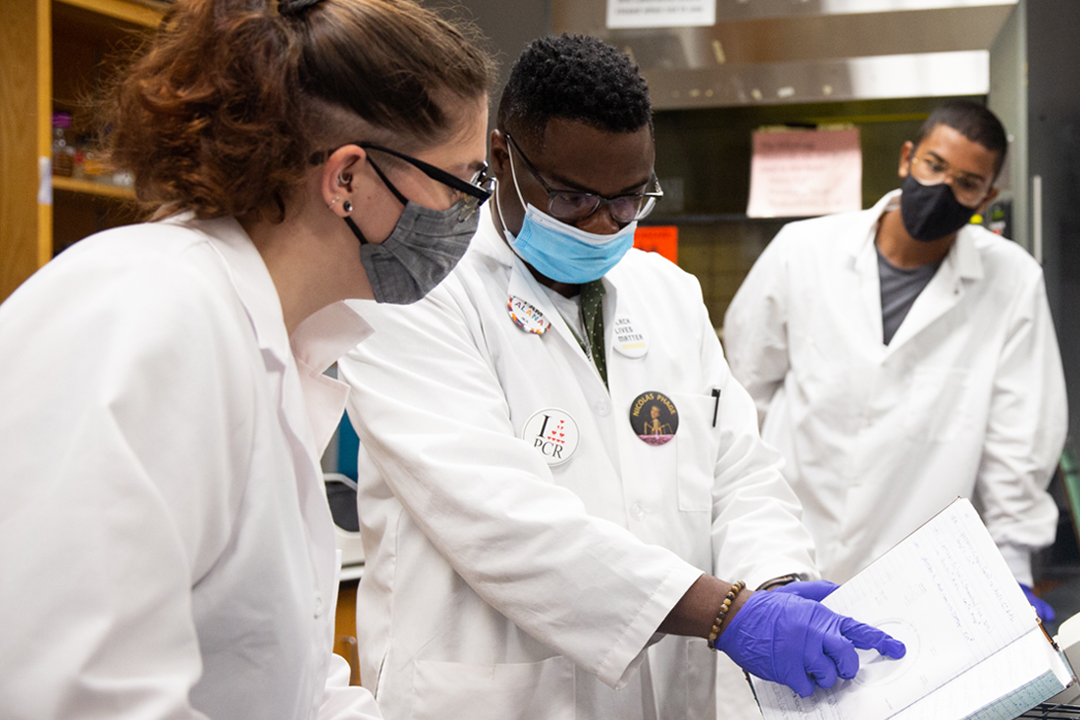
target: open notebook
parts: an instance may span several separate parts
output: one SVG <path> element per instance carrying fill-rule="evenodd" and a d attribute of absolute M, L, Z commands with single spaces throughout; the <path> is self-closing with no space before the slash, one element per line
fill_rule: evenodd
<path fill-rule="evenodd" d="M 880 628 L 906 643 L 907 654 L 901 661 L 884 658 L 871 651 L 859 651 L 861 664 L 857 677 L 803 699 L 786 687 L 754 677 L 752 682 L 765 719 L 810 718 L 817 720 L 928 720 L 1010 720 L 1066 688 L 1073 673 L 1041 629 L 1036 616 L 970 502 L 960 498 L 825 599 L 824 604 L 835 611 Z"/>

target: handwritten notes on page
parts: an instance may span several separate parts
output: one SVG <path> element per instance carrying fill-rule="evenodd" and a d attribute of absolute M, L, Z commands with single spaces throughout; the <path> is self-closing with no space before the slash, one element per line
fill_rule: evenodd
<path fill-rule="evenodd" d="M 846 129 L 767 129 L 754 132 L 749 199 L 747 213 L 751 217 L 804 217 L 862 209 L 862 160 L 859 129 Z"/>
<path fill-rule="evenodd" d="M 951 720 L 998 717 L 984 712 L 1003 700 L 1026 705 L 1010 718 L 1054 695 L 1067 684 L 1068 672 L 1037 626 L 1036 616 L 969 501 L 959 499 L 823 601 L 831 609 L 884 630 L 905 643 L 908 652 L 902 660 L 885 659 L 873 651 L 859 651 L 861 667 L 856 677 L 803 699 L 784 686 L 752 678 L 765 719 L 810 718 L 817 720 L 885 720 L 889 718 Z"/>
<path fill-rule="evenodd" d="M 1066 686 L 1070 680 L 1067 668 L 1056 657 L 1056 653 L 1041 631 L 1037 628 L 1030 631 L 1019 640 L 1007 646 L 982 663 L 911 705 L 895 716 L 892 720 L 925 720 L 929 718 L 977 718 L 981 720 L 1012 720 L 1057 692 L 1054 688 Z M 988 701 L 987 688 L 996 688 L 995 699 Z"/>

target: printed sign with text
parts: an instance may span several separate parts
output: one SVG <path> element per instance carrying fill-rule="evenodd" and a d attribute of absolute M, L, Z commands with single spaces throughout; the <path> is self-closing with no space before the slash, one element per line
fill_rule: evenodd
<path fill-rule="evenodd" d="M 627 28 L 646 28 L 712 26 L 716 23 L 716 0 L 607 0 L 607 27 L 612 29 Z"/>

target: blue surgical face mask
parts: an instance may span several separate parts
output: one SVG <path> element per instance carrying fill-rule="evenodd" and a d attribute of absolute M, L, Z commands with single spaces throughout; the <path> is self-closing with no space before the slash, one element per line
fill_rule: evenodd
<path fill-rule="evenodd" d="M 599 279 L 612 269 L 632 247 L 637 221 L 632 222 L 613 234 L 606 235 L 587 232 L 549 216 L 524 200 L 517 185 L 511 156 L 511 172 L 519 199 L 526 212 L 521 230 L 516 236 L 505 227 L 496 191 L 495 202 L 508 244 L 521 258 L 543 275 L 557 282 L 572 284 L 582 284 Z"/>

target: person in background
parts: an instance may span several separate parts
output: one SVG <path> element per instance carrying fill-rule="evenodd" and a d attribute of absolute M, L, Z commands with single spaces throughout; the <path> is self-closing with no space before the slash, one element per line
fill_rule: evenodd
<path fill-rule="evenodd" d="M 356 603 L 362 674 L 389 719 L 715 718 L 716 647 L 749 672 L 790 685 L 804 696 L 856 674 L 858 646 L 901 657 L 902 643 L 799 595 L 824 596 L 832 584 L 790 581 L 815 576 L 810 537 L 799 521 L 799 506 L 779 471 L 780 457 L 759 439 L 753 402 L 730 374 L 695 280 L 662 257 L 630 249 L 636 224 L 662 194 L 653 172 L 654 146 L 648 88 L 627 56 L 597 39 L 566 35 L 533 41 L 513 66 L 490 140 L 496 194 L 461 265 L 427 299 L 407 308 L 362 308 L 377 332 L 338 364 L 352 388 L 348 410 L 360 437 L 358 509 L 367 560 Z M 725 715 L 757 713 L 740 670 L 741 695 L 720 698 Z M 659 435 L 645 429 L 655 409 Z"/>
<path fill-rule="evenodd" d="M 1008 138 L 1000 122 L 984 105 L 956 100 L 938 107 L 924 123 L 917 138 L 901 147 L 899 169 L 902 186 L 868 210 L 793 223 L 785 226 L 759 258 L 727 310 L 723 335 L 732 371 L 756 401 L 764 439 L 780 449 L 788 461 L 784 471 L 803 504 L 805 521 L 816 541 L 820 571 L 831 580 L 844 582 L 959 496 L 971 498 L 1019 583 L 1042 617 L 1052 618 L 1052 609 L 1033 595 L 1030 553 L 1054 541 L 1058 509 L 1046 490 L 1064 443 L 1067 419 L 1064 377 L 1041 268 L 1021 247 L 968 221 L 998 196 L 994 184 L 1005 158 Z"/>
<path fill-rule="evenodd" d="M 158 220 L 105 232 L 81 241 L 29 279 L 0 308 L 0 717 L 278 720 L 381 717 L 369 692 L 348 685 L 348 666 L 332 654 L 337 576 L 333 530 L 319 466 L 320 454 L 343 411 L 347 389 L 321 372 L 371 330 L 342 300 L 359 297 L 394 303 L 417 300 L 454 266 L 475 230 L 477 205 L 488 197 L 484 165 L 490 61 L 461 30 L 408 0 L 176 0 L 147 51 L 118 82 L 109 113 L 113 159 L 134 174 L 138 197 L 158 208 Z"/>

